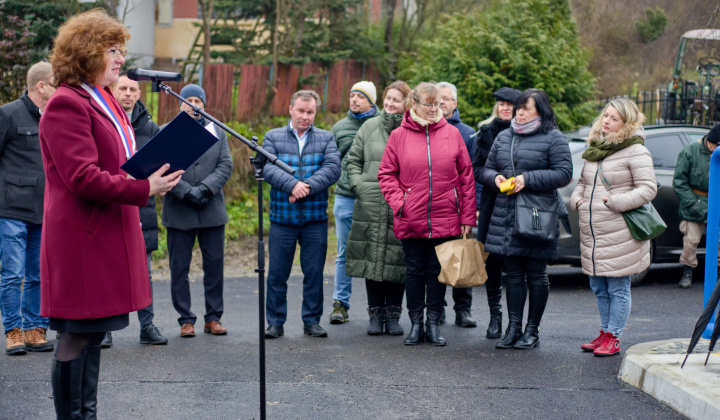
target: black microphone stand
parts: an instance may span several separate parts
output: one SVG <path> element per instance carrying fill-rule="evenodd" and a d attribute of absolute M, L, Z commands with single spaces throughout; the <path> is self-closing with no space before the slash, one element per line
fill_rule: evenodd
<path fill-rule="evenodd" d="M 268 161 L 291 175 L 296 172 L 277 157 L 263 149 L 257 142 L 258 138 L 253 136 L 251 142 L 197 106 L 192 104 L 176 93 L 168 86 L 157 80 L 152 80 L 152 92 L 158 92 L 162 91 L 175 97 L 192 108 L 195 113 L 201 115 L 244 143 L 252 150 L 258 154 L 250 159 L 255 171 L 255 178 L 258 183 L 258 216 L 259 220 L 257 258 L 258 266 L 255 271 L 258 275 L 258 289 L 259 339 L 259 371 L 260 393 L 260 419 L 266 419 L 266 405 L 265 338 L 264 334 L 265 324 L 265 251 L 263 225 L 263 195 L 264 165 Z"/>

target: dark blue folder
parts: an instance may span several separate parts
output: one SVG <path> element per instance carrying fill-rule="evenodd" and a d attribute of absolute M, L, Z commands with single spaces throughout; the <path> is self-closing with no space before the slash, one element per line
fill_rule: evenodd
<path fill-rule="evenodd" d="M 136 179 L 145 179 L 160 168 L 164 163 L 170 163 L 169 173 L 179 170 L 185 170 L 202 156 L 218 139 L 190 116 L 185 112 L 180 112 L 177 116 L 121 166 L 122 169 Z"/>

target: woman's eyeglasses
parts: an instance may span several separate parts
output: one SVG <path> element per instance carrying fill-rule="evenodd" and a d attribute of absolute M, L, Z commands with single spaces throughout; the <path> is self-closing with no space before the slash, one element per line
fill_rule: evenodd
<path fill-rule="evenodd" d="M 430 104 L 421 103 L 419 104 L 426 108 L 432 109 L 433 107 L 435 108 L 439 108 L 441 104 L 441 102 L 438 102 Z"/>
<path fill-rule="evenodd" d="M 109 49 L 107 52 L 112 54 L 114 59 L 118 59 L 120 57 L 126 58 L 128 51 L 126 50 L 117 49 L 113 48 L 114 49 Z"/>

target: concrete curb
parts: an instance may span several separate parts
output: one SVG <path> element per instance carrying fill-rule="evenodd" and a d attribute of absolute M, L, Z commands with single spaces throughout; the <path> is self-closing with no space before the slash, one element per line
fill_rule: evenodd
<path fill-rule="evenodd" d="M 625 382 L 640 389 L 689 418 L 695 420 L 720 420 L 720 353 L 713 353 L 706 366 L 704 365 L 707 354 L 708 340 L 701 340 L 696 349 L 689 357 L 683 369 L 680 368 L 690 339 L 675 339 L 636 344 L 625 352 L 618 377 Z"/>

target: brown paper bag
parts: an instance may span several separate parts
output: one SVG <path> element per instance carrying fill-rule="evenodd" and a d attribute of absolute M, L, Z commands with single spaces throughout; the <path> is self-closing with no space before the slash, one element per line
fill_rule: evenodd
<path fill-rule="evenodd" d="M 435 247 L 437 256 L 442 268 L 439 278 L 439 282 L 458 288 L 475 287 L 480 286 L 486 282 L 488 278 L 485 268 L 485 260 L 489 254 L 483 251 L 485 245 L 472 238 L 463 238 L 446 242 Z"/>

